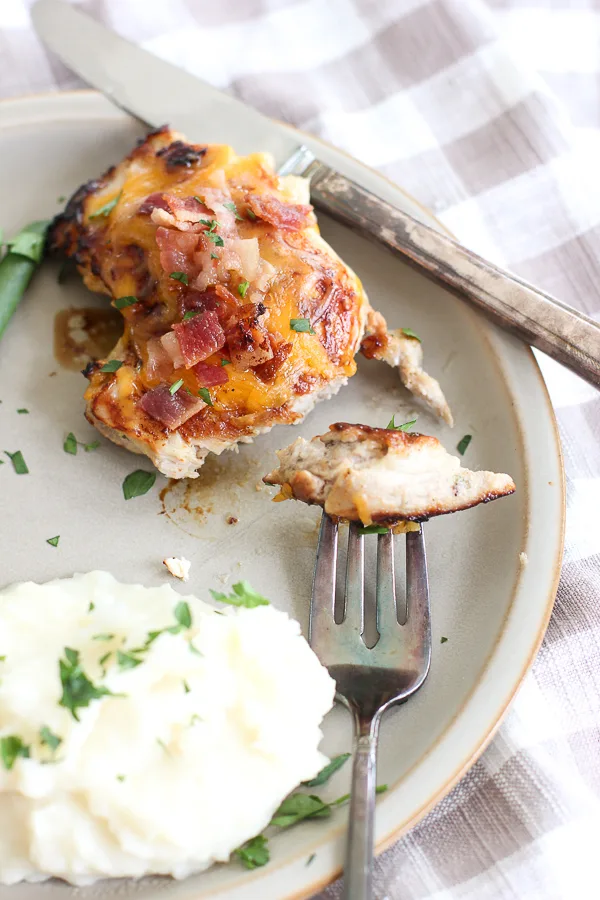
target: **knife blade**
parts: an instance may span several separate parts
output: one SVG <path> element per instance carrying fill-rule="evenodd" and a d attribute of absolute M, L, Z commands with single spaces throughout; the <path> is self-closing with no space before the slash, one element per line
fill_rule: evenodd
<path fill-rule="evenodd" d="M 228 143 L 239 153 L 269 150 L 273 154 L 280 173 L 291 173 L 311 178 L 311 202 L 337 220 L 391 250 L 431 279 L 472 303 L 501 326 L 524 341 L 540 349 L 600 388 L 600 324 L 519 278 L 485 260 L 456 241 L 412 217 L 319 160 L 311 152 L 316 143 L 308 138 L 309 147 L 299 146 L 293 131 L 268 119 L 236 99 L 129 42 L 61 0 L 38 0 L 32 11 L 33 24 L 43 41 L 72 69 L 126 111 L 155 128 L 167 122 L 197 143 Z"/>
<path fill-rule="evenodd" d="M 159 58 L 101 25 L 69 4 L 60 0 L 38 0 L 31 12 L 34 27 L 46 45 L 85 81 L 98 88 L 115 104 L 153 128 L 166 124 L 182 132 L 193 142 L 229 144 L 240 154 L 269 150 L 273 155 L 278 168 L 297 149 L 298 143 L 292 133 L 238 100 L 179 68 Z"/>

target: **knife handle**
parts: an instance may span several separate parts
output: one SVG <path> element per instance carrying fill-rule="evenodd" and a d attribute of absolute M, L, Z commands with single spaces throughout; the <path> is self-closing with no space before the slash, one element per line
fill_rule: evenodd
<path fill-rule="evenodd" d="M 386 246 L 431 279 L 458 294 L 489 315 L 502 327 L 555 359 L 595 386 L 600 388 L 600 324 L 514 275 L 490 263 L 452 239 L 400 210 L 319 161 L 314 160 L 300 173 L 311 179 L 311 198 L 315 206 L 351 228 Z"/>

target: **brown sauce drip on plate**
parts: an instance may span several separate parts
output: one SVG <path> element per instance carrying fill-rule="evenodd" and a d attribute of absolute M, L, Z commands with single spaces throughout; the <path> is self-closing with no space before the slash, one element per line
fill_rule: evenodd
<path fill-rule="evenodd" d="M 78 371 L 85 367 L 91 360 L 106 358 L 123 333 L 123 319 L 118 310 L 110 308 L 69 308 L 56 313 L 54 325 L 54 355 L 60 365 L 68 370 Z"/>

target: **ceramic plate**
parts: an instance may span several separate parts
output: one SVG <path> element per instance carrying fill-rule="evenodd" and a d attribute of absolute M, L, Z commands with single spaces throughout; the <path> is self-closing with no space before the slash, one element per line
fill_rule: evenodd
<path fill-rule="evenodd" d="M 83 418 L 83 377 L 58 365 L 53 354 L 53 325 L 56 314 L 67 307 L 102 307 L 107 299 L 87 293 L 77 276 L 60 286 L 55 264 L 44 265 L 2 339 L 0 357 L 0 450 L 22 450 L 31 474 L 17 477 L 8 463 L 1 467 L 3 584 L 29 579 L 40 581 L 95 569 L 109 569 L 119 580 L 158 584 L 168 578 L 161 561 L 166 556 L 184 556 L 193 561 L 189 590 L 204 598 L 227 578 L 245 577 L 306 627 L 319 512 L 295 503 L 270 503 L 271 490 L 259 486 L 262 475 L 273 467 L 275 450 L 301 435 L 310 438 L 338 420 L 385 426 L 394 413 L 400 422 L 418 417 L 418 430 L 437 436 L 451 451 L 465 432 L 474 435 L 464 464 L 512 474 L 518 493 L 496 503 L 433 521 L 426 527 L 433 612 L 434 651 L 430 677 L 415 699 L 386 715 L 381 736 L 377 781 L 390 787 L 378 800 L 376 837 L 381 850 L 417 821 L 466 771 L 491 736 L 536 653 L 552 608 L 561 558 L 564 508 L 562 464 L 555 422 L 542 378 L 530 350 L 491 326 L 461 302 L 378 247 L 321 216 L 323 235 L 361 277 L 373 304 L 393 327 L 412 327 L 423 339 L 427 369 L 441 381 L 456 417 L 452 430 L 417 408 L 389 367 L 360 359 L 357 374 L 335 399 L 318 405 L 301 426 L 279 428 L 239 451 L 208 462 L 197 480 L 170 485 L 160 475 L 155 488 L 145 496 L 125 503 L 120 486 L 125 475 L 148 462 L 104 441 L 94 453 L 66 454 L 61 446 L 68 431 L 87 442 L 98 436 Z M 140 126 L 95 91 L 25 98 L 0 104 L 0 192 L 4 233 L 10 235 L 28 221 L 53 215 L 60 207 L 59 199 L 124 155 L 140 134 Z M 347 812 L 341 809 L 332 818 L 295 827 L 272 839 L 272 862 L 251 873 L 232 863 L 178 883 L 167 879 L 102 884 L 76 891 L 81 900 L 127 894 L 141 897 L 279 900 L 309 896 L 340 872 Z M 340 152 L 307 138 L 323 159 L 399 207 L 431 223 L 434 218 L 393 184 Z M 349 714 L 337 707 L 325 721 L 323 750 L 334 755 L 352 747 Z M 61 900 L 73 890 L 58 884 L 0 889 L 0 900 Z M 351 769 L 346 765 L 322 792 L 331 799 L 347 791 Z M 60 534 L 56 549 L 45 540 Z"/>

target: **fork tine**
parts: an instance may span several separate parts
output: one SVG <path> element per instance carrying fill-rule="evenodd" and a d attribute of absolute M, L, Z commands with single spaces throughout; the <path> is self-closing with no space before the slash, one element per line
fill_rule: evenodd
<path fill-rule="evenodd" d="M 344 622 L 348 628 L 355 630 L 362 636 L 364 632 L 364 536 L 360 534 L 356 523 L 351 523 L 349 530 L 344 601 Z"/>
<path fill-rule="evenodd" d="M 391 531 L 378 536 L 377 555 L 376 596 L 377 614 L 377 629 L 380 635 L 389 631 L 393 635 L 397 635 L 398 621 L 397 616 L 394 555 L 394 535 Z"/>
<path fill-rule="evenodd" d="M 314 573 L 309 626 L 309 643 L 313 646 L 320 636 L 328 634 L 333 623 L 335 600 L 337 560 L 338 526 L 324 511 L 322 517 Z"/>
<path fill-rule="evenodd" d="M 419 655 L 425 664 L 423 678 L 426 674 L 429 666 L 431 655 L 431 633 L 429 592 L 427 566 L 423 527 L 421 523 L 420 531 L 416 532 L 407 532 L 406 537 L 406 578 L 407 618 L 406 627 L 409 631 L 413 648 L 419 649 Z"/>

